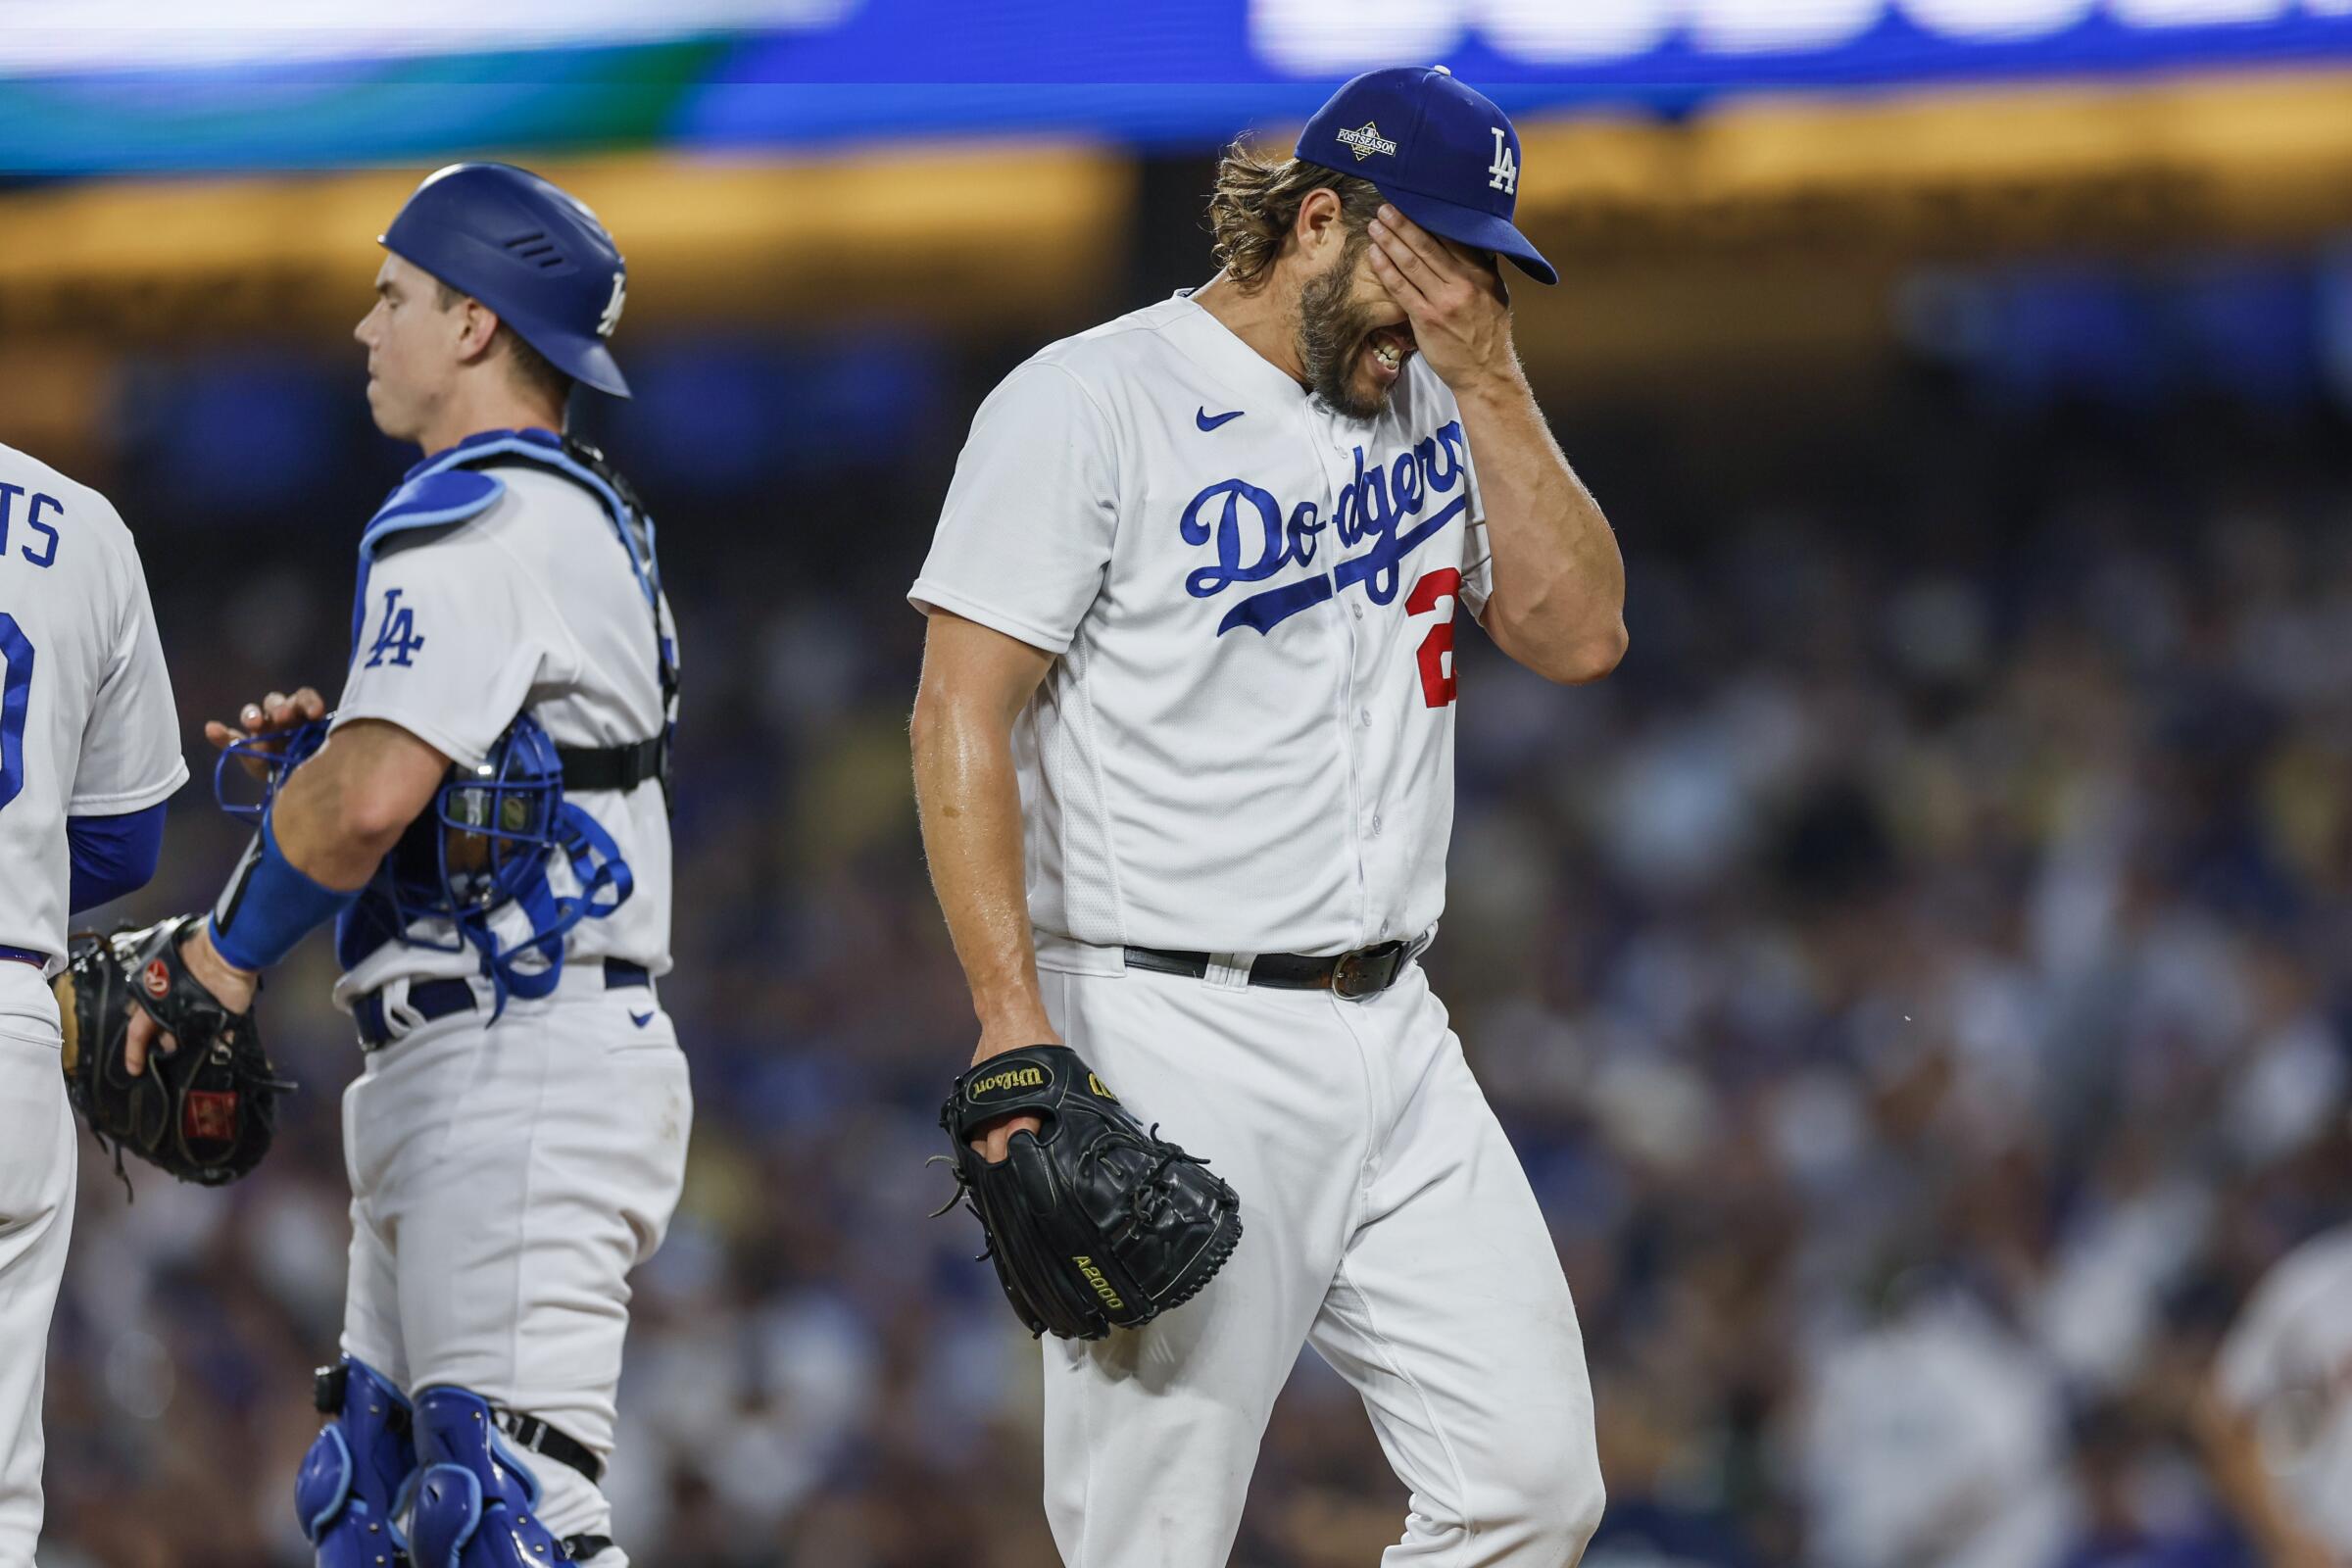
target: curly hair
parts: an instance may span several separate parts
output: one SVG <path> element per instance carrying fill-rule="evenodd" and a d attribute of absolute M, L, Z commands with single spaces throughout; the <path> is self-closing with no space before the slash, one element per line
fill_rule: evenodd
<path fill-rule="evenodd" d="M 1222 156 L 1208 209 L 1213 257 L 1244 293 L 1253 292 L 1265 283 L 1307 196 L 1317 189 L 1330 189 L 1341 197 L 1345 223 L 1351 238 L 1363 235 L 1384 199 L 1371 181 L 1292 157 L 1281 157 L 1237 139 Z"/>

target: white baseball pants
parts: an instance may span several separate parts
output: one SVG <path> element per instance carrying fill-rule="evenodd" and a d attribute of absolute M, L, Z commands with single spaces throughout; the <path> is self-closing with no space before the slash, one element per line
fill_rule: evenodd
<path fill-rule="evenodd" d="M 451 1384 L 548 1422 L 603 1458 L 611 1453 L 630 1291 L 625 1276 L 659 1247 L 681 1192 L 692 1111 L 687 1069 L 670 1021 L 647 987 L 604 990 L 598 966 L 568 968 L 560 992 L 544 1002 L 513 1002 L 493 1027 L 476 1011 L 428 1023 L 370 1055 L 342 1105 L 354 1232 L 342 1347 L 408 1392 Z M 611 1508 L 601 1492 L 570 1466 L 523 1451 L 544 1491 L 539 1516 L 556 1537 L 610 1534 Z M 608 1551 L 597 1568 L 624 1568 L 625 1557 Z"/>
<path fill-rule="evenodd" d="M 1530 1186 L 1417 964 L 1388 992 L 1363 1002 L 1130 970 L 1112 974 L 1041 973 L 1054 1023 L 1139 1118 L 1212 1164 L 1240 1192 L 1245 1232 L 1234 1257 L 1201 1296 L 1145 1328 L 1089 1344 L 1049 1339 L 1045 1356 L 1046 1490 L 1051 1528 L 1067 1568 L 1223 1568 L 1232 1549 L 1263 1429 L 1303 1342 L 1356 1388 L 1410 1503 L 1401 1539 L 1383 1555 L 1384 1568 L 1562 1568 L 1577 1561 L 1599 1517 L 1603 1497 L 1581 1335 L 1560 1264 Z"/>
<path fill-rule="evenodd" d="M 75 1130 L 61 1075 L 59 1017 L 54 998 L 37 968 L 0 959 L 0 1568 L 30 1568 L 42 1521 L 42 1405 L 47 1339 L 66 1259 L 76 1191 Z"/>

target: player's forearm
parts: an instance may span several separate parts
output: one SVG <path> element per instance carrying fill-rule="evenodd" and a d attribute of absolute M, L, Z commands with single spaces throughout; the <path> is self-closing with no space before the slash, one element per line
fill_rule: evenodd
<path fill-rule="evenodd" d="M 200 981 L 225 1002 L 236 987 L 249 990 L 253 975 L 280 960 L 306 936 L 346 909 L 408 826 L 431 800 L 447 770 L 447 759 L 391 723 L 365 721 L 348 725 L 286 778 L 247 852 L 217 902 L 210 921 L 188 944 L 188 961 Z M 224 969 L 215 973 L 210 962 L 216 956 Z"/>
<path fill-rule="evenodd" d="M 271 823 L 278 848 L 292 866 L 323 887 L 348 892 L 364 887 L 412 822 L 429 807 L 448 774 L 449 758 L 406 729 L 388 721 L 365 719 L 343 724 L 315 756 L 291 772 L 272 805 Z"/>
<path fill-rule="evenodd" d="M 1628 645 L 1624 622 L 1625 571 L 1617 541 L 1602 511 L 1568 464 L 1516 367 L 1459 390 L 1457 397 L 1486 510 L 1494 582 L 1482 623 L 1510 657 L 1551 679 L 1571 683 L 1595 680 L 1615 667 Z"/>
<path fill-rule="evenodd" d="M 2326 1551 L 2295 1522 L 2276 1494 L 2251 1422 L 2209 1393 L 2197 1412 L 2198 1435 L 2218 1491 L 2240 1524 L 2261 1547 L 2265 1561 L 2285 1568 L 2318 1568 L 2330 1560 Z"/>
<path fill-rule="evenodd" d="M 997 711 L 927 691 L 918 698 L 911 729 L 915 783 L 922 837 L 933 885 L 973 999 L 985 1045 L 1060 1044 L 1047 1017 L 1040 993 L 1025 884 L 1021 811 L 1007 721 Z"/>
<path fill-rule="evenodd" d="M 429 797 L 429 792 L 402 814 L 403 802 L 372 775 L 379 759 L 362 727 L 353 725 L 330 740 L 323 750 L 289 775 L 273 806 L 271 820 L 278 846 L 291 865 L 324 887 L 345 892 L 363 888 Z"/>

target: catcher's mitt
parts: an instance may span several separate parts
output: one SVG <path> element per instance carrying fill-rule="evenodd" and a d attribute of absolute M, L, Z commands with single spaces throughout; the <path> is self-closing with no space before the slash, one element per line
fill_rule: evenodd
<path fill-rule="evenodd" d="M 1139 1327 L 1196 1295 L 1229 1258 L 1242 1233 L 1238 1196 L 1200 1160 L 1143 1128 L 1073 1051 L 1060 1046 L 1036 1046 L 993 1056 L 959 1076 L 942 1113 L 960 1198 L 981 1220 L 1002 1284 L 1017 1314 L 1033 1333 L 1101 1340 L 1113 1327 Z M 968 1146 L 978 1127 L 1009 1113 L 1040 1115 L 1040 1133 L 1013 1133 L 1004 1162 L 993 1164 Z"/>
<path fill-rule="evenodd" d="M 277 1099 L 295 1086 L 280 1079 L 264 1051 L 252 1013 L 230 1013 L 186 969 L 179 946 L 200 916 L 186 914 L 144 929 L 123 929 L 104 938 L 78 934 L 70 945 L 68 967 L 56 982 L 63 1023 L 63 1063 L 69 1097 L 121 1171 L 125 1149 L 182 1181 L 218 1187 L 252 1172 L 270 1148 Z M 172 1054 L 150 1052 L 142 1076 L 128 1075 L 124 1054 L 133 998 L 177 1043 Z"/>

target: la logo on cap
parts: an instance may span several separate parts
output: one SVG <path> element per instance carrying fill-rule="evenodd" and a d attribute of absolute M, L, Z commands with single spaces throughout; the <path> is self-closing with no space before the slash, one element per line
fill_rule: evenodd
<path fill-rule="evenodd" d="M 1352 149 L 1359 164 L 1374 153 L 1392 156 L 1397 153 L 1397 144 L 1393 140 L 1381 136 L 1374 122 L 1367 122 L 1363 126 L 1353 129 L 1344 129 L 1338 132 L 1336 138 L 1340 143 Z"/>

